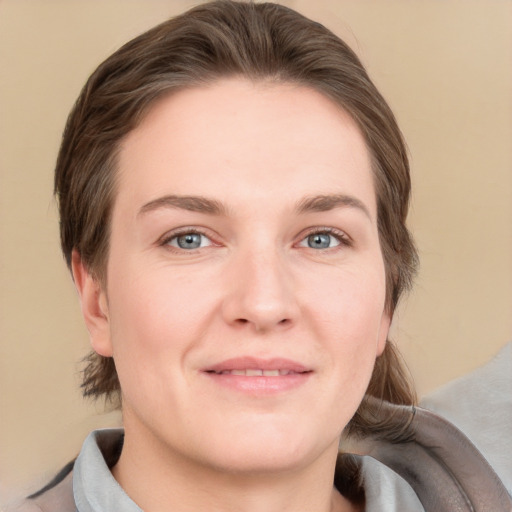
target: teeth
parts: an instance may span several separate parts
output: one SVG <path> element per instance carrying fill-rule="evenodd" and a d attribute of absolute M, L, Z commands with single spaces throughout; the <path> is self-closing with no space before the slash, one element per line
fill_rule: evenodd
<path fill-rule="evenodd" d="M 251 377 L 258 376 L 265 376 L 270 377 L 285 376 L 294 373 L 293 371 L 284 369 L 274 370 L 248 369 L 243 370 L 224 370 L 217 373 L 224 375 L 228 375 L 247 376 Z"/>
<path fill-rule="evenodd" d="M 246 372 L 246 376 L 262 376 L 264 372 L 262 370 L 256 369 L 247 369 Z"/>

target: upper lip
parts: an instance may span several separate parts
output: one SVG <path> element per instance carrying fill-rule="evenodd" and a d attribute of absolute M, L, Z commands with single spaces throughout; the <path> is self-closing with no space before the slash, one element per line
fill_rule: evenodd
<path fill-rule="evenodd" d="M 303 373 L 312 371 L 311 369 L 295 361 L 284 358 L 274 358 L 266 359 L 247 356 L 245 357 L 239 357 L 228 359 L 204 368 L 203 371 L 219 373 L 224 371 L 237 370 L 259 369 L 260 370 L 284 370 L 296 373 Z"/>

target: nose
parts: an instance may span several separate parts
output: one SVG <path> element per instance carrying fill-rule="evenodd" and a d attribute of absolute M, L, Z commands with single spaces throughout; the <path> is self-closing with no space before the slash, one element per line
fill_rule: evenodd
<path fill-rule="evenodd" d="M 299 310 L 294 284 L 289 265 L 287 265 L 284 257 L 277 252 L 274 247 L 268 250 L 248 251 L 241 253 L 230 263 L 229 278 L 229 284 L 223 302 L 222 310 L 225 321 L 233 326 L 250 328 L 257 332 L 266 332 L 275 329 L 288 328 L 297 321 Z"/>

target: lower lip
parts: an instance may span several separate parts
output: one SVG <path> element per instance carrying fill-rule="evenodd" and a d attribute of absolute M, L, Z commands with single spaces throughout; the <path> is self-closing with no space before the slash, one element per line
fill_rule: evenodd
<path fill-rule="evenodd" d="M 311 376 L 313 372 L 297 373 L 279 376 L 249 376 L 211 373 L 205 372 L 204 374 L 217 384 L 244 393 L 260 395 L 281 393 L 295 389 L 301 386 L 307 382 Z"/>

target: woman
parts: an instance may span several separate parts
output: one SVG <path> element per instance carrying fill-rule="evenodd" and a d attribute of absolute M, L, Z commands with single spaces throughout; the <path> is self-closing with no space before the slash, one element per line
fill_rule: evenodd
<path fill-rule="evenodd" d="M 363 479 L 360 460 L 346 452 L 369 451 L 407 478 L 427 510 L 462 510 L 469 501 L 476 507 L 494 500 L 494 510 L 506 510 L 510 498 L 482 457 L 457 430 L 423 412 L 390 404 L 413 405 L 414 397 L 387 336 L 391 319 L 402 292 L 409 286 L 416 266 L 415 250 L 405 224 L 411 190 L 405 145 L 391 112 L 351 50 L 325 28 L 277 5 L 215 2 L 194 9 L 134 39 L 105 61 L 89 79 L 68 121 L 57 164 L 55 187 L 60 206 L 62 247 L 79 293 L 93 348 L 82 382 L 85 396 L 104 396 L 122 403 L 124 430 L 92 433 L 76 462 L 26 504 L 69 510 L 229 510 L 381 510 L 386 503 L 364 500 L 371 479 Z M 404 509 L 422 506 L 408 490 L 398 505 Z M 459 472 L 468 461 L 479 474 L 461 483 Z M 452 459 L 441 451 L 455 440 L 461 445 L 459 457 Z M 423 446 L 439 442 L 441 430 L 446 440 L 433 454 Z"/>

